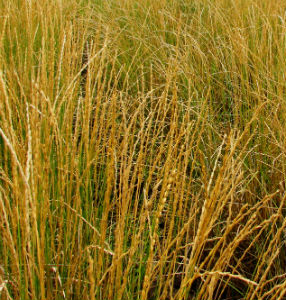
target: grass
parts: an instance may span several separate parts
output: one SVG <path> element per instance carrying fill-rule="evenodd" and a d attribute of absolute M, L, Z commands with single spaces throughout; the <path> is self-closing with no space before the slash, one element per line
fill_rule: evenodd
<path fill-rule="evenodd" d="M 242 0 L 118 1 L 0 0 L 0 9 L 0 299 L 175 299 L 219 299 L 276 300 L 286 298 L 285 191 L 286 165 L 285 107 L 286 39 L 286 3 L 275 1 Z"/>

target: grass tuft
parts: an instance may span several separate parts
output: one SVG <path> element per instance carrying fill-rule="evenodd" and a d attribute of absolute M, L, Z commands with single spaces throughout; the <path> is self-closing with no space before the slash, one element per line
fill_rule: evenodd
<path fill-rule="evenodd" d="M 286 156 L 285 99 L 286 2 L 255 0 L 113 1 L 39 0 L 21 1 L 9 0 L 0 3 L 0 299 L 117 299 L 203 300 L 216 299 L 276 300 L 286 298 L 285 255 L 286 214 L 285 205 Z"/>

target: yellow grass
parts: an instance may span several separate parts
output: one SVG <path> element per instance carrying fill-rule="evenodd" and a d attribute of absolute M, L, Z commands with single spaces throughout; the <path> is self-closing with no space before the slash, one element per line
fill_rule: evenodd
<path fill-rule="evenodd" d="M 210 0 L 146 1 L 124 0 L 118 1 L 0 0 L 0 299 L 141 299 L 182 299 L 219 300 L 226 299 L 269 300 L 286 299 L 286 213 L 285 209 L 286 147 L 286 83 L 286 2 L 262 0 Z"/>

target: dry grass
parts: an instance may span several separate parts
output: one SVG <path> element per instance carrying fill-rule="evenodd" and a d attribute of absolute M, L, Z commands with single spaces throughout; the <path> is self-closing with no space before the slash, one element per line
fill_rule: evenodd
<path fill-rule="evenodd" d="M 226 299 L 269 300 L 286 299 L 286 221 L 285 216 L 286 140 L 285 135 L 286 5 L 283 1 L 251 0 L 118 1 L 0 0 L 0 299 L 175 299 L 221 300 Z"/>

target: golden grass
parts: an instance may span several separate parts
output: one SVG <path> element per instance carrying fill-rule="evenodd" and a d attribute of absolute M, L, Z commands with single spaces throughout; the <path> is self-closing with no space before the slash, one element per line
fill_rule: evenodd
<path fill-rule="evenodd" d="M 285 136 L 286 4 L 277 1 L 257 0 L 111 1 L 40 0 L 20 1 L 0 1 L 0 299 L 199 299 L 203 300 L 218 299 L 276 300 L 286 298 L 285 213 L 286 141 Z"/>

